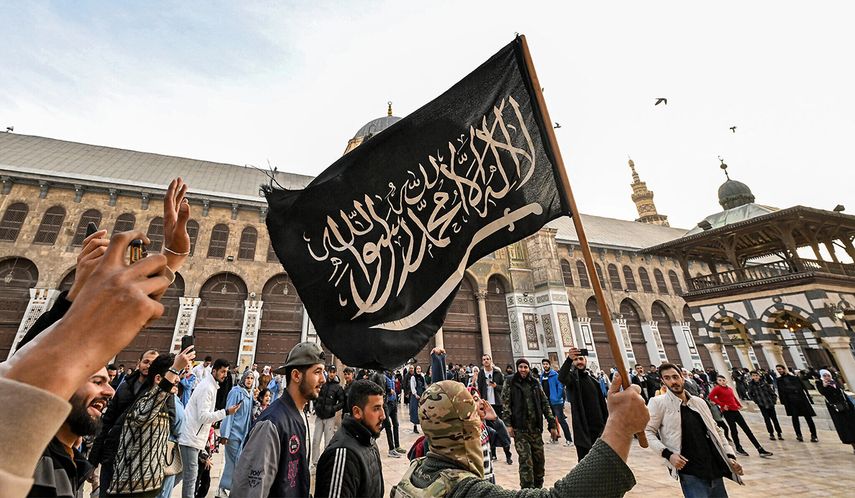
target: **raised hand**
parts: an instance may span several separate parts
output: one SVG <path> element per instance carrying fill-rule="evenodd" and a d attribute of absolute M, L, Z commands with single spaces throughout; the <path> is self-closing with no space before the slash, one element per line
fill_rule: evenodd
<path fill-rule="evenodd" d="M 105 253 L 110 241 L 104 237 L 108 231 L 102 229 L 97 231 L 84 239 L 83 244 L 83 248 L 77 258 L 74 281 L 66 297 L 69 302 L 73 301 L 88 278 L 94 268 L 94 265 Z M 94 264 L 87 264 L 81 265 L 82 262 L 91 262 Z"/>
<path fill-rule="evenodd" d="M 173 180 L 168 187 L 164 201 L 163 209 L 164 231 L 164 240 L 163 253 L 167 258 L 167 264 L 172 270 L 177 272 L 181 267 L 189 254 L 190 248 L 190 239 L 186 228 L 190 215 L 190 205 L 185 197 L 188 187 L 180 177 Z"/>

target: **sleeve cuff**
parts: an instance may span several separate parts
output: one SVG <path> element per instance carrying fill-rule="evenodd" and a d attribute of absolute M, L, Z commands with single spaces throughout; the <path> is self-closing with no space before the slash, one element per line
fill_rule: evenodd
<path fill-rule="evenodd" d="M 666 448 L 664 450 L 663 448 L 661 455 L 664 459 L 668 460 L 673 454 L 673 453 L 670 449 Z"/>

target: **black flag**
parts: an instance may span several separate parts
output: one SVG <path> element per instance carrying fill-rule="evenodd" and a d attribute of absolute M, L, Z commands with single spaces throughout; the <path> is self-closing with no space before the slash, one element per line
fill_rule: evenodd
<path fill-rule="evenodd" d="M 269 210 L 266 221 L 275 252 L 294 283 L 314 325 L 325 345 L 347 365 L 370 368 L 398 366 L 419 352 L 440 327 L 468 266 L 491 252 L 533 234 L 547 222 L 569 212 L 545 130 L 551 125 L 543 120 L 525 62 L 522 41 L 519 37 L 435 100 L 371 138 L 335 162 L 303 190 L 265 189 Z"/>

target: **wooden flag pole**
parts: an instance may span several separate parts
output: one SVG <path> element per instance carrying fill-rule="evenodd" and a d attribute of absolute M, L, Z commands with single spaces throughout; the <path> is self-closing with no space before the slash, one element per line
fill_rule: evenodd
<path fill-rule="evenodd" d="M 623 352 L 615 332 L 609 311 L 587 239 L 569 181 L 542 92 L 541 87 L 530 54 L 525 35 L 519 35 L 521 40 L 524 59 L 531 81 L 549 143 L 555 155 L 555 165 L 560 177 L 562 186 L 567 199 L 583 256 L 600 314 L 603 319 L 609 343 L 624 389 L 628 389 L 631 384 L 624 360 Z M 648 444 L 645 433 L 641 432 L 636 435 L 642 448 L 646 448 Z"/>

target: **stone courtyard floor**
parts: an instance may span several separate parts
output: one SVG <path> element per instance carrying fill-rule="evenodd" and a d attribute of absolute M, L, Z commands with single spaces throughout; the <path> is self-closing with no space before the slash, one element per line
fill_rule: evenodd
<path fill-rule="evenodd" d="M 797 443 L 789 419 L 780 419 L 784 434 L 785 441 L 769 441 L 760 413 L 742 412 L 758 439 L 774 456 L 767 458 L 760 458 L 753 449 L 749 450 L 750 457 L 739 457 L 745 471 L 743 487 L 725 479 L 729 495 L 733 497 L 815 496 L 834 497 L 855 496 L 855 456 L 851 446 L 841 444 L 836 433 L 828 424 L 825 406 L 818 404 L 814 408 L 820 416 L 826 415 L 825 419 L 817 419 L 820 443 Z M 669 477 L 661 458 L 635 444 L 631 451 L 629 462 L 638 483 L 627 495 L 633 497 L 662 497 L 681 496 L 679 484 Z M 575 448 L 563 446 L 563 439 L 560 445 L 545 444 L 546 471 L 545 484 L 549 486 L 568 472 L 577 462 Z M 395 459 L 387 456 L 388 450 L 384 433 L 378 441 L 382 459 L 387 497 L 391 488 L 403 474 L 409 464 L 406 457 Z M 499 461 L 495 462 L 497 483 L 509 489 L 519 489 L 518 472 L 515 450 L 513 466 L 505 464 L 499 448 Z M 409 419 L 407 412 L 402 406 L 399 412 L 401 446 L 407 450 L 417 437 L 411 430 L 413 425 L 403 422 Z M 212 472 L 212 485 L 208 497 L 214 496 L 223 464 L 223 454 L 215 455 L 215 467 Z M 180 489 L 174 489 L 172 497 L 180 497 Z"/>

